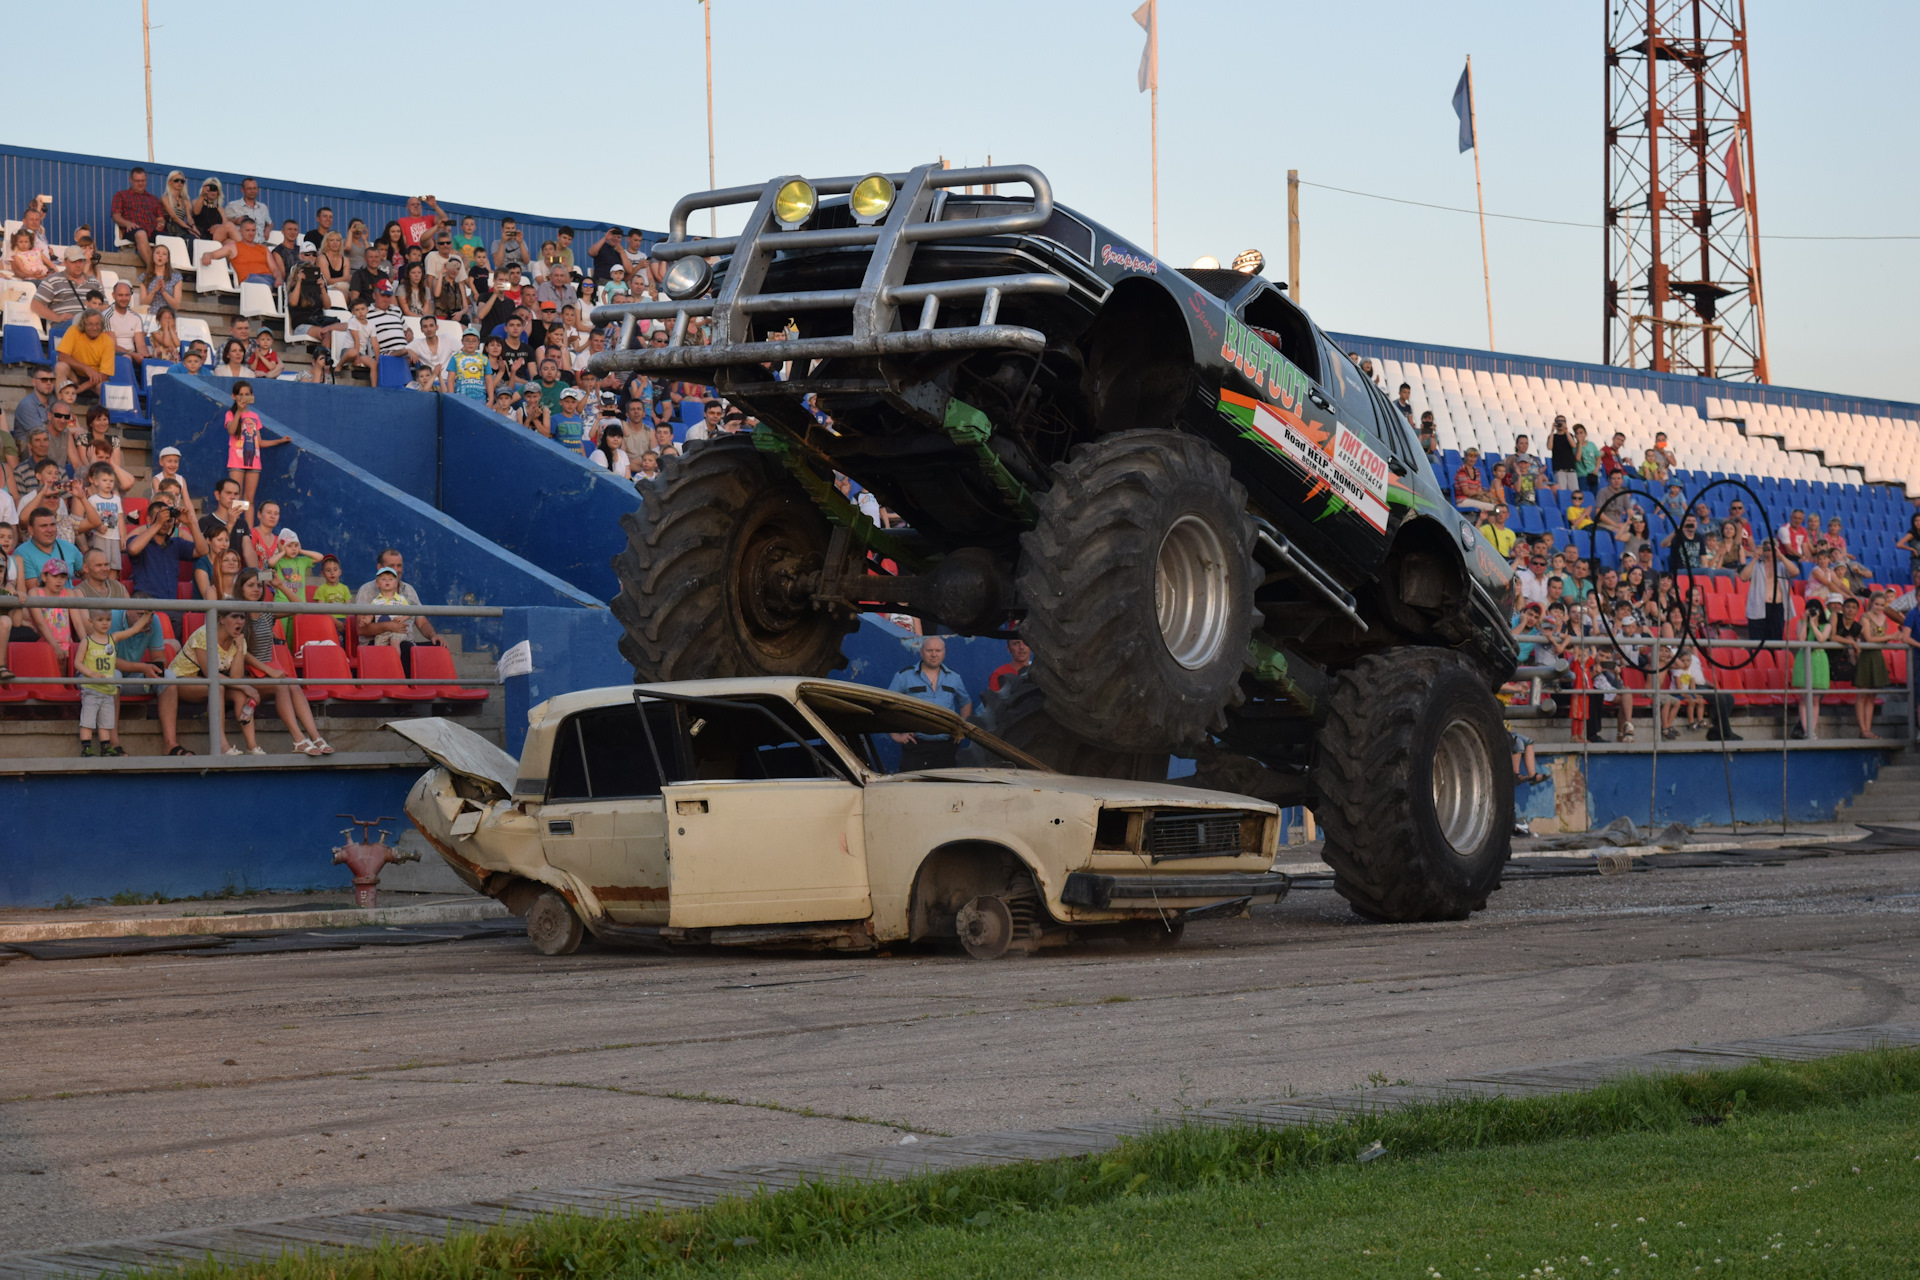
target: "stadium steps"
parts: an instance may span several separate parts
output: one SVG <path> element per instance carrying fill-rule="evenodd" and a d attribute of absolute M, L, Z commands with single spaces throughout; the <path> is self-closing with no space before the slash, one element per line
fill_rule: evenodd
<path fill-rule="evenodd" d="M 1862 824 L 1901 822 L 1920 822 L 1920 756 L 1910 747 L 1898 754 L 1890 755 L 1883 764 L 1876 779 L 1857 797 L 1837 813 L 1837 820 Z"/>

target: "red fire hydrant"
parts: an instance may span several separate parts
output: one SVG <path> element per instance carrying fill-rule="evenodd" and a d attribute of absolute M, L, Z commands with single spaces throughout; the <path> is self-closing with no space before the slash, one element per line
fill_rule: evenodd
<path fill-rule="evenodd" d="M 346 819 L 353 825 L 343 830 L 343 836 L 351 836 L 356 825 L 361 829 L 361 840 L 334 849 L 333 863 L 345 863 L 353 873 L 357 907 L 371 908 L 377 905 L 377 889 L 380 873 L 389 864 L 420 860 L 417 852 L 403 852 L 386 843 L 388 833 L 380 830 L 377 842 L 371 829 L 381 823 L 396 820 L 390 817 L 362 820 L 345 813 L 335 815 Z"/>

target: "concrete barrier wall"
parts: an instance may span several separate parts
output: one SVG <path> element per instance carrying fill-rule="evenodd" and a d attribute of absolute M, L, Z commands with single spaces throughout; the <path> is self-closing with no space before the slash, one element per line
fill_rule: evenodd
<path fill-rule="evenodd" d="M 300 533 L 307 548 L 341 556 L 345 580 L 355 587 L 371 579 L 379 550 L 392 545 L 406 557 L 406 578 L 425 603 L 574 608 L 604 612 L 603 604 L 534 564 L 501 549 L 426 502 L 403 491 L 270 415 L 262 417 L 271 435 L 287 435 L 292 444 L 265 449 L 258 493 L 281 502 L 284 524 Z M 218 384 L 169 373 L 156 380 L 153 393 L 155 449 L 170 444 L 182 449 L 184 473 L 197 494 L 208 494 L 225 472 L 225 435 L 222 420 L 229 401 Z M 501 632 L 497 621 L 447 619 L 442 629 L 466 636 L 475 645 L 498 646 Z"/>
<path fill-rule="evenodd" d="M 315 768 L 100 773 L 77 768 L 73 772 L 0 776 L 0 811 L 7 815 L 5 854 L 0 860 L 0 906 L 35 907 L 129 894 L 189 897 L 230 890 L 348 890 L 351 872 L 331 863 L 332 849 L 343 842 L 341 811 L 369 819 L 391 814 L 401 820 L 385 827 L 396 838 L 410 829 L 401 807 L 422 766 L 378 768 Z M 77 836 L 71 823 L 76 813 L 107 824 L 89 835 Z"/>

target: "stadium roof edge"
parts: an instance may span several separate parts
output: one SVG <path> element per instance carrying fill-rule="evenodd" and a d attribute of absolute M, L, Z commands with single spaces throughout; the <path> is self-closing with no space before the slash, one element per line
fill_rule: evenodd
<path fill-rule="evenodd" d="M 1422 364 L 1451 364 L 1456 367 L 1659 390 L 1663 401 L 1705 409 L 1704 399 L 1709 395 L 1794 407 L 1920 420 L 1920 404 L 1769 384 L 1729 381 L 1548 357 L 1524 355 L 1327 331 L 1328 336 L 1345 351 L 1355 351 L 1363 356 Z"/>

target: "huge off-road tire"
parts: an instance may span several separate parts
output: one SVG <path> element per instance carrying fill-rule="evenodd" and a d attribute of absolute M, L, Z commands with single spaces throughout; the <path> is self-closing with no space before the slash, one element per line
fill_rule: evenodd
<path fill-rule="evenodd" d="M 1514 791 L 1508 734 L 1486 682 L 1466 660 L 1445 649 L 1408 648 L 1366 657 L 1342 673 L 1316 746 L 1314 778 L 1321 800 L 1316 810 L 1326 837 L 1323 857 L 1335 870 L 1335 887 L 1362 916 L 1396 922 L 1465 919 L 1497 885 L 1510 853 Z"/>
<path fill-rule="evenodd" d="M 610 606 L 626 631 L 618 646 L 640 682 L 771 675 L 822 676 L 844 664 L 840 643 L 858 620 L 813 606 L 805 583 L 822 568 L 830 534 L 828 523 L 776 457 L 758 451 L 743 434 L 695 444 L 684 457 L 666 459 L 659 483 L 644 490 L 641 509 L 621 517 L 629 545 L 612 562 L 621 590 Z"/>
<path fill-rule="evenodd" d="M 1048 699 L 1052 717 L 1078 737 L 1124 752 L 1160 752 L 1199 741 L 1225 725 L 1225 710 L 1240 697 L 1239 682 L 1258 615 L 1254 606 L 1253 525 L 1246 511 L 1245 494 L 1222 455 L 1198 438 L 1163 429 L 1120 432 L 1077 447 L 1054 470 L 1052 487 L 1038 498 L 1037 526 L 1023 536 L 1017 588 L 1028 613 L 1021 630 L 1034 649 L 1033 678 Z"/>
<path fill-rule="evenodd" d="M 1167 752 L 1124 752 L 1092 744 L 1069 732 L 1048 714 L 1046 698 L 1027 672 L 1005 679 L 1000 690 L 983 693 L 978 717 L 983 729 L 1062 773 L 1143 781 L 1164 781 L 1167 775 Z"/>

